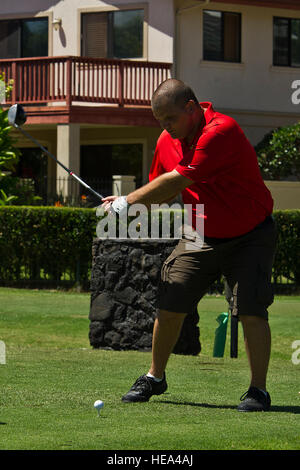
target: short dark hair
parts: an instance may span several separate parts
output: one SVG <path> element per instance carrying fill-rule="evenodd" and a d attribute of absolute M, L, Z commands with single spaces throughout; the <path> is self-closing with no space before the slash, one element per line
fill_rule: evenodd
<path fill-rule="evenodd" d="M 197 105 L 199 105 L 199 102 L 192 89 L 182 81 L 174 79 L 168 79 L 161 83 L 155 91 L 152 97 L 152 104 L 158 105 L 160 99 L 166 99 L 171 101 L 177 106 L 181 108 L 182 107 L 191 100 Z"/>

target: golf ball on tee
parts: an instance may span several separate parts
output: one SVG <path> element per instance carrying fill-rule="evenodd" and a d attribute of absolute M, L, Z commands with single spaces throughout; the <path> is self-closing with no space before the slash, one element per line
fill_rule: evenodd
<path fill-rule="evenodd" d="M 94 404 L 94 408 L 96 408 L 98 412 L 98 415 L 101 409 L 102 409 L 104 405 L 103 401 L 99 400 L 96 400 Z"/>
<path fill-rule="evenodd" d="M 97 409 L 101 409 L 104 405 L 103 401 L 99 400 L 97 400 L 96 402 L 95 400 L 94 407 Z"/>

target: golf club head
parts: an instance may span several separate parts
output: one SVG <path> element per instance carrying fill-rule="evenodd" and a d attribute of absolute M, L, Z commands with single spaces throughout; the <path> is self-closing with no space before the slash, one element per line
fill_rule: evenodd
<path fill-rule="evenodd" d="M 8 118 L 9 124 L 16 127 L 17 126 L 22 126 L 26 121 L 26 116 L 25 112 L 23 108 L 20 104 L 13 104 L 15 105 L 11 106 L 8 112 Z"/>

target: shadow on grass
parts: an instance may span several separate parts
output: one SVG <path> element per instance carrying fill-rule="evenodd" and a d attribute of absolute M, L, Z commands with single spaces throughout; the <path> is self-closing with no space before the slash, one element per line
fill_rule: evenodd
<path fill-rule="evenodd" d="M 236 411 L 237 406 L 231 405 L 219 405 L 204 403 L 191 402 L 181 401 L 161 400 L 158 400 L 155 402 L 161 403 L 177 405 L 192 406 L 207 408 L 216 409 L 235 409 Z M 298 406 L 271 406 L 271 408 L 268 412 L 283 412 L 287 413 L 300 414 L 300 407 Z"/>
<path fill-rule="evenodd" d="M 230 405 L 217 405 L 205 403 L 190 402 L 182 401 L 178 402 L 180 401 L 162 400 L 156 400 L 156 402 L 168 404 L 178 405 L 191 406 L 207 408 L 211 408 L 230 409 L 236 409 L 236 406 Z"/>
<path fill-rule="evenodd" d="M 271 404 L 271 408 L 270 411 L 273 412 L 286 412 L 296 414 L 300 414 L 300 407 L 298 406 L 272 406 Z"/>

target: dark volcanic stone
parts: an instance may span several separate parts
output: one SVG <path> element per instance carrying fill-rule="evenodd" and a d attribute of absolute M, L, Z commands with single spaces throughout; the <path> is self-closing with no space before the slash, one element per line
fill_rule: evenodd
<path fill-rule="evenodd" d="M 100 293 L 93 301 L 91 306 L 89 318 L 92 321 L 103 321 L 109 318 L 113 312 L 114 308 L 114 303 L 109 293 L 104 291 L 105 292 Z"/>
<path fill-rule="evenodd" d="M 157 290 L 160 278 L 160 273 L 163 262 L 169 255 L 177 244 L 178 240 L 170 239 L 166 240 L 118 239 L 95 239 L 92 246 L 93 259 L 91 279 L 91 302 L 89 318 L 90 322 L 89 341 L 94 348 L 107 348 L 117 350 L 151 350 L 153 325 L 156 313 Z M 181 333 L 173 352 L 177 354 L 197 355 L 201 350 L 199 338 L 198 314 L 195 310 L 193 315 L 188 315 L 185 319 Z"/>

